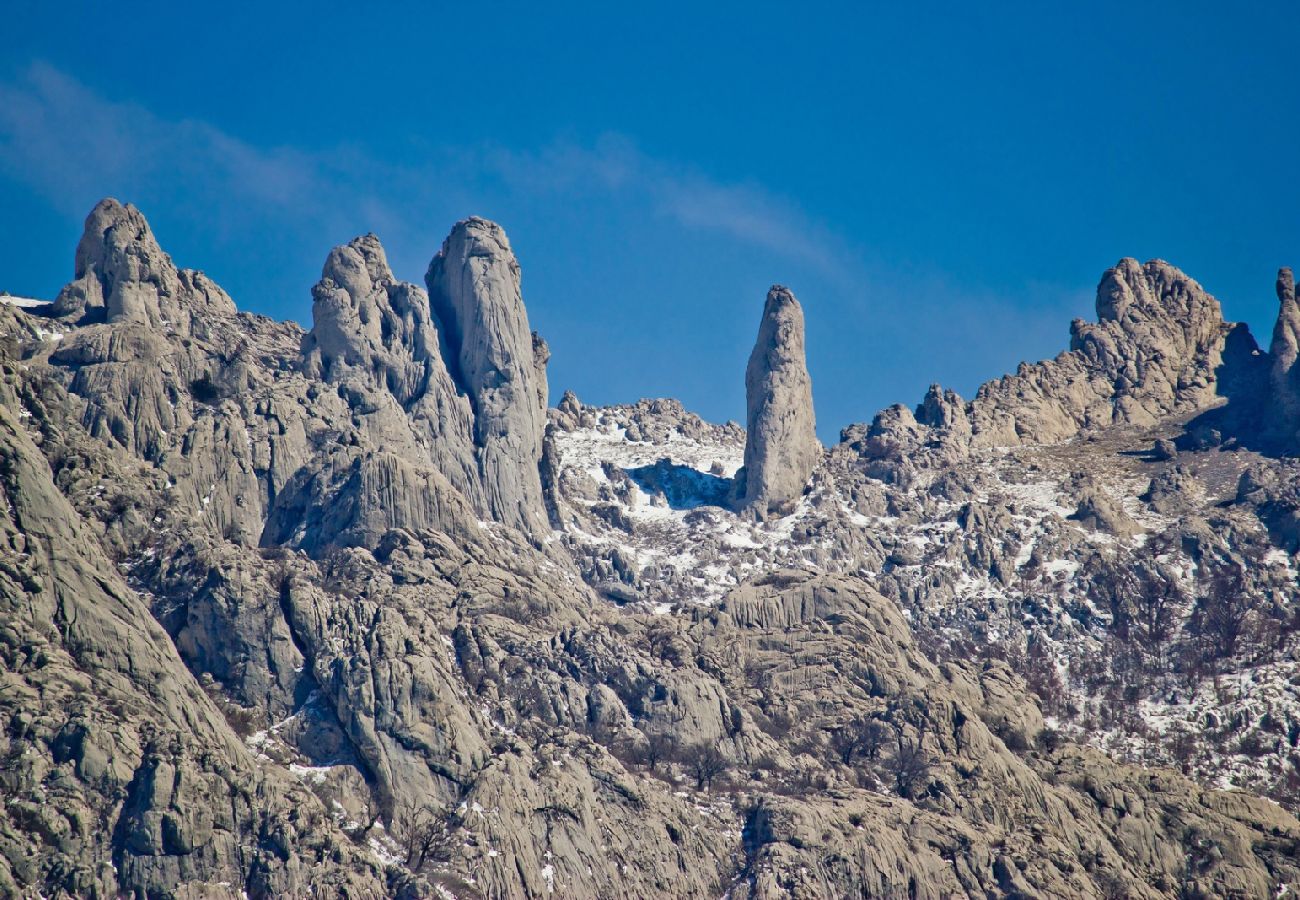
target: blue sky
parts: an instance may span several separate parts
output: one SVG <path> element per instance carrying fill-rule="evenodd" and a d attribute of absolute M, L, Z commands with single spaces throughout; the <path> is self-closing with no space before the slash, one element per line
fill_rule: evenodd
<path fill-rule="evenodd" d="M 932 380 L 970 395 L 980 382 L 1065 348 L 1071 317 L 1092 315 L 1092 292 L 1103 270 L 1122 256 L 1164 257 L 1196 277 L 1266 344 L 1276 306 L 1271 288 L 1278 265 L 1300 263 L 1300 8 L 1294 4 L 1084 4 L 1075 12 L 1047 11 L 1048 4 L 848 4 L 817 7 L 768 4 L 223 4 L 221 18 L 203 18 L 185 4 L 0 2 L 7 38 L 0 76 L 0 289 L 49 297 L 68 279 L 83 216 L 101 195 L 138 204 L 177 263 L 209 272 L 247 309 L 310 323 L 310 288 L 330 247 L 371 229 L 381 236 L 399 277 L 417 282 L 452 222 L 474 213 L 503 223 L 521 260 L 531 322 L 551 342 L 553 401 L 566 387 L 597 404 L 673 395 L 710 419 L 744 418 L 743 372 L 768 284 L 790 284 L 805 306 L 819 430 L 825 441 L 891 402 L 916 403 Z"/>

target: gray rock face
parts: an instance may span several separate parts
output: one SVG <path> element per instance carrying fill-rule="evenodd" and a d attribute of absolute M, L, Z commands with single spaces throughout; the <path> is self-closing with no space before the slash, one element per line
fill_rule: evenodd
<path fill-rule="evenodd" d="M 332 253 L 317 288 L 314 332 L 226 309 L 169 287 L 165 256 L 94 218 L 53 340 L 49 320 L 0 303 L 0 894 L 6 896 L 633 897 L 1272 896 L 1296 881 L 1300 821 L 1262 799 L 1201 789 L 1177 774 L 1130 768 L 1044 728 L 1050 693 L 1015 674 L 1026 643 L 994 655 L 936 642 L 941 633 L 980 642 L 1106 627 L 1052 612 L 1071 562 L 1085 581 L 1138 552 L 1228 558 L 1230 533 L 1264 516 L 1295 533 L 1294 473 L 1263 460 L 1228 507 L 1218 500 L 1231 459 L 1212 459 L 1203 474 L 1216 529 L 1171 475 L 1150 493 L 1190 526 L 1167 522 L 1146 543 L 1122 535 L 1128 514 L 1153 520 L 1106 481 L 1084 529 L 1055 519 L 1059 501 L 1088 499 L 1077 479 L 1055 490 L 1051 471 L 1147 471 L 1146 452 L 1118 456 L 1096 444 L 996 453 L 887 484 L 847 449 L 818 464 L 796 516 L 760 523 L 717 506 L 745 448 L 740 426 L 711 426 L 670 400 L 601 411 L 568 396 L 551 416 L 548 489 L 563 533 L 544 552 L 514 528 L 478 527 L 485 509 L 522 522 L 531 514 L 524 479 L 541 448 L 505 440 L 544 403 L 546 346 L 528 331 L 509 247 L 487 222 L 461 225 L 433 270 L 444 306 L 392 278 L 376 241 L 365 237 Z M 777 308 L 757 366 L 764 378 L 794 365 L 805 389 L 770 407 L 808 414 L 805 426 L 763 423 L 765 465 L 813 438 L 805 374 Z M 917 415 L 899 407 L 882 439 L 970 442 L 979 437 L 971 403 L 934 389 Z M 1288 567 L 1243 562 L 1251 596 L 1290 598 Z M 1270 709 L 1269 746 L 1289 753 L 1287 716 Z M 556 550 L 594 539 L 604 548 L 585 562 Z M 634 543 L 644 533 L 666 540 L 680 522 L 690 546 Z M 669 581 L 680 606 L 637 599 Z M 588 585 L 615 581 L 605 600 Z M 799 495 L 789 483 L 765 497 Z"/>
<path fill-rule="evenodd" d="M 370 233 L 330 252 L 323 269 L 321 281 L 313 288 L 313 329 L 304 341 L 304 356 L 312 376 L 337 381 L 339 370 L 356 369 L 378 376 L 385 388 L 404 406 L 425 392 L 435 364 L 439 361 L 438 336 L 423 290 L 413 285 L 395 281 L 379 239 Z"/>
<path fill-rule="evenodd" d="M 376 898 L 387 894 L 381 870 L 353 845 L 310 791 L 282 772 L 258 766 L 145 605 L 108 558 L 94 526 L 80 516 L 54 482 L 51 468 L 17 414 L 28 409 L 14 392 L 22 389 L 13 360 L 0 353 L 0 622 L 0 753 L 6 761 L 0 778 L 0 896 L 122 896 L 229 897 L 234 883 L 255 896 L 326 894 Z M 124 472 L 119 484 L 137 492 L 143 486 L 138 475 Z M 40 438 L 51 442 L 61 426 L 48 419 Z"/>
<path fill-rule="evenodd" d="M 368 234 L 330 252 L 319 283 L 313 289 L 313 329 L 303 340 L 303 368 L 309 378 L 318 378 L 340 387 L 354 412 L 363 417 L 377 444 L 434 466 L 484 518 L 490 516 L 478 474 L 470 401 L 452 379 L 441 355 L 439 330 L 423 287 L 395 280 L 378 239 Z"/>
<path fill-rule="evenodd" d="M 737 474 L 735 488 L 739 505 L 761 518 L 789 510 L 802 493 L 823 451 L 816 437 L 810 378 L 806 367 L 803 312 L 800 305 L 788 288 L 773 285 L 767 296 L 757 338 L 746 369 L 747 431 L 743 469 Z"/>
<path fill-rule="evenodd" d="M 1296 414 L 1300 409 L 1300 386 L 1296 382 L 1295 364 L 1300 352 L 1300 305 L 1297 301 L 1295 280 L 1291 269 L 1283 267 L 1279 272 L 1276 283 L 1279 310 L 1273 333 L 1269 352 L 1271 360 L 1270 376 L 1278 413 L 1286 421 L 1280 425 L 1293 431 L 1296 426 Z"/>
<path fill-rule="evenodd" d="M 973 400 L 965 404 L 955 394 L 932 388 L 916 417 L 923 430 L 899 418 L 897 411 L 886 411 L 857 440 L 867 457 L 906 464 L 909 456 L 924 448 L 932 455 L 952 460 L 978 448 L 1054 443 L 1071 439 L 1081 432 L 1116 425 L 1149 426 L 1168 416 L 1209 408 L 1229 386 L 1220 382 L 1221 367 L 1229 360 L 1235 369 L 1249 368 L 1256 346 L 1245 326 L 1224 323 L 1218 301 L 1184 273 L 1160 259 L 1141 264 L 1126 258 L 1104 274 L 1096 293 L 1097 322 L 1072 322 L 1070 349 L 1049 361 L 1021 364 L 1015 373 L 983 384 Z"/>
<path fill-rule="evenodd" d="M 99 202 L 87 218 L 84 233 L 76 251 L 74 279 L 59 295 L 54 308 L 57 315 L 82 315 L 102 311 L 108 322 L 136 322 L 158 329 L 168 328 L 188 332 L 191 319 L 196 316 L 233 315 L 236 307 L 227 294 L 200 272 L 177 269 L 168 255 L 161 250 L 142 214 L 136 208 L 108 199 Z"/>
<path fill-rule="evenodd" d="M 544 367 L 550 354 L 545 342 L 531 332 L 520 289 L 520 268 L 502 227 L 477 217 L 458 222 L 429 266 L 426 279 L 434 311 L 443 328 L 453 377 L 465 390 L 474 411 L 473 429 L 483 489 L 494 519 L 537 535 L 548 528 L 538 469 L 545 430 L 547 387 Z"/>
<path fill-rule="evenodd" d="M 1079 505 L 1070 518 L 1080 523 L 1086 528 L 1123 538 L 1130 538 L 1143 530 L 1123 509 L 1121 505 L 1107 495 L 1085 478 L 1078 488 Z"/>

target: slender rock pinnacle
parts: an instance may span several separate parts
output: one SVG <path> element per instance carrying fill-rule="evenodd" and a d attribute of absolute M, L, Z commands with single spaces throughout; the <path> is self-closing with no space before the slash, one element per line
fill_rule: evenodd
<path fill-rule="evenodd" d="M 1297 358 L 1300 354 L 1300 306 L 1297 302 L 1296 285 L 1291 268 L 1281 268 L 1278 274 L 1276 288 L 1279 304 L 1279 310 L 1273 333 L 1270 349 L 1271 365 L 1271 379 L 1275 398 L 1288 412 L 1295 409 L 1297 399 L 1293 371 Z"/>
<path fill-rule="evenodd" d="M 761 518 L 788 511 L 801 495 L 823 450 L 816 438 L 810 379 L 805 362 L 804 320 L 802 308 L 790 290 L 777 284 L 767 295 L 758 335 L 746 369 L 747 433 L 743 468 L 737 475 L 734 492 L 738 506 Z"/>

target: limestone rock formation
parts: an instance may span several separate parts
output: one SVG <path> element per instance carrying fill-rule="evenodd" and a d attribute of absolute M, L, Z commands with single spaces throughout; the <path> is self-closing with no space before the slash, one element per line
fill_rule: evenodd
<path fill-rule="evenodd" d="M 1160 259 L 1143 264 L 1126 258 L 1103 275 L 1096 296 L 1097 322 L 1072 322 L 1070 349 L 1051 360 L 1019 366 L 1016 373 L 984 384 L 969 404 L 932 389 L 916 419 L 928 428 L 919 433 L 906 424 L 901 431 L 889 416 L 878 418 L 864 434 L 863 449 L 870 458 L 903 460 L 910 453 L 933 443 L 939 456 L 952 459 L 976 448 L 1059 442 L 1086 431 L 1117 425 L 1152 425 L 1163 418 L 1211 408 L 1233 393 L 1256 392 L 1260 363 L 1258 349 L 1246 326 L 1224 322 L 1218 301 L 1184 273 Z"/>
<path fill-rule="evenodd" d="M 140 596 L 126 584 L 106 555 L 94 528 L 78 515 L 55 483 L 49 464 L 23 422 L 32 411 L 18 395 L 27 389 L 12 358 L 0 359 L 0 650 L 0 796 L 0 894 L 7 896 L 228 896 L 236 883 L 253 896 L 335 893 L 374 898 L 388 894 L 381 869 L 356 848 L 312 794 L 283 771 L 260 768 L 186 665 Z M 50 420 L 36 437 L 47 440 L 56 423 Z"/>
<path fill-rule="evenodd" d="M 1279 308 L 1269 352 L 1271 363 L 1270 375 L 1273 392 L 1281 421 L 1276 423 L 1282 430 L 1294 434 L 1297 427 L 1296 415 L 1300 412 L 1300 386 L 1296 383 L 1298 375 L 1295 370 L 1295 364 L 1300 352 L 1300 304 L 1297 300 L 1295 280 L 1292 270 L 1285 267 L 1279 270 L 1276 286 Z"/>
<path fill-rule="evenodd" d="M 330 252 L 319 282 L 313 289 L 313 329 L 303 340 L 303 367 L 307 375 L 339 386 L 350 406 L 367 423 L 377 446 L 432 464 L 482 517 L 490 517 L 478 472 L 474 442 L 474 415 L 468 398 L 454 382 L 442 356 L 438 323 L 434 320 L 425 289 L 395 279 L 378 238 L 368 234 Z"/>
<path fill-rule="evenodd" d="M 760 518 L 788 511 L 802 494 L 823 450 L 816 436 L 810 377 L 806 368 L 803 310 L 791 291 L 777 284 L 767 294 L 757 338 L 746 369 L 747 436 L 743 469 L 736 476 L 735 491 L 738 505 Z"/>
<path fill-rule="evenodd" d="M 538 469 L 545 429 L 547 396 L 545 365 L 550 353 L 544 341 L 530 331 L 520 289 L 520 268 L 502 227 L 477 217 L 458 222 L 429 266 L 426 279 L 433 308 L 442 327 L 453 378 L 465 389 L 473 409 L 475 442 L 487 505 L 497 520 L 539 535 L 548 527 Z"/>
<path fill-rule="evenodd" d="M 178 269 L 159 246 L 142 214 L 135 207 L 105 198 L 87 216 L 84 233 L 76 251 L 74 281 L 65 288 L 55 302 L 55 312 L 64 316 L 102 315 L 110 322 L 135 322 L 154 328 L 188 331 L 192 318 L 234 314 L 236 308 L 227 294 L 200 272 Z"/>
<path fill-rule="evenodd" d="M 1193 283 L 1155 265 L 1116 272 L 1078 348 L 970 401 L 935 387 L 916 411 L 895 406 L 826 454 L 816 448 L 797 304 L 775 289 L 755 353 L 757 428 L 709 424 L 670 399 L 600 409 L 569 395 L 545 413 L 547 345 L 528 330 L 514 261 L 501 230 L 479 219 L 460 224 L 429 270 L 431 295 L 394 279 L 373 236 L 332 251 L 316 288 L 313 331 L 236 311 L 161 254 L 137 212 L 106 202 L 91 217 L 72 281 L 54 311 L 0 306 L 0 893 L 7 896 L 414 897 L 1282 896 L 1300 885 L 1296 747 L 1294 553 L 1300 545 L 1300 464 L 1224 442 L 1203 446 L 1183 433 L 1219 405 L 1232 334 Z M 758 516 L 724 505 L 743 461 L 761 498 Z M 1020 442 L 982 444 L 1007 423 Z"/>

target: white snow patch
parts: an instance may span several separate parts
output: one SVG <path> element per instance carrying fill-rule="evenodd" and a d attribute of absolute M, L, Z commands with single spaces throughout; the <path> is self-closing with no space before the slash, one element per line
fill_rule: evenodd
<path fill-rule="evenodd" d="M 45 307 L 51 306 L 53 301 L 41 300 L 41 299 L 4 294 L 0 296 L 0 302 L 23 309 L 39 309 Z"/>

